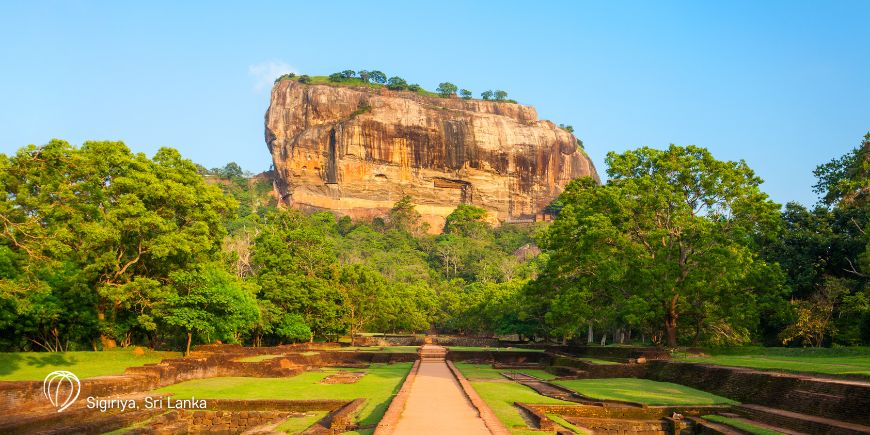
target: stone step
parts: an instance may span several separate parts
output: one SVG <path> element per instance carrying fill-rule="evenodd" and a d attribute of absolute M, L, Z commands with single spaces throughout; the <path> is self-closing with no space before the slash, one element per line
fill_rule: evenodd
<path fill-rule="evenodd" d="M 745 404 L 732 408 L 735 412 L 746 418 L 774 426 L 805 433 L 863 434 L 870 433 L 870 426 L 847 422 L 789 411 L 752 404 Z"/>
<path fill-rule="evenodd" d="M 775 432 L 787 435 L 809 435 L 805 432 L 803 432 L 792 430 L 787 428 L 776 426 L 763 422 L 742 417 L 738 416 L 733 417 L 729 417 L 737 421 L 752 425 L 759 428 L 766 430 Z M 726 423 L 721 423 L 729 426 L 731 426 Z"/>

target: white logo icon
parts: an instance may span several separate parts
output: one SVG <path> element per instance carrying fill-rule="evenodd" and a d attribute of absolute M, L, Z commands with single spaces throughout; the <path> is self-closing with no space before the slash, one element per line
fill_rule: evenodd
<path fill-rule="evenodd" d="M 44 379 L 43 390 L 45 396 L 50 402 L 54 406 L 58 408 L 58 412 L 62 412 L 74 403 L 79 396 L 81 388 L 80 382 L 76 375 L 68 371 L 55 371 L 48 374 Z"/>

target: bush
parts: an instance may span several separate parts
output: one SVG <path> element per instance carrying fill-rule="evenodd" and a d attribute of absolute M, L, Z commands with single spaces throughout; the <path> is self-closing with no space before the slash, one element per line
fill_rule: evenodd
<path fill-rule="evenodd" d="M 276 83 L 283 80 L 288 80 L 293 78 L 297 76 L 296 75 L 295 73 L 287 73 L 285 74 L 284 74 L 275 79 L 275 83 Z"/>
<path fill-rule="evenodd" d="M 307 75 L 301 75 L 298 80 L 300 83 L 307 84 L 311 82 L 311 78 Z"/>
<path fill-rule="evenodd" d="M 467 100 L 472 98 L 472 93 L 471 91 L 466 89 L 462 89 L 459 93 L 462 98 Z"/>

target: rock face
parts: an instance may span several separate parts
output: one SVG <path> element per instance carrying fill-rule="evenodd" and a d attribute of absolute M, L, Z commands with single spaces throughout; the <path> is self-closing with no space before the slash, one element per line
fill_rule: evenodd
<path fill-rule="evenodd" d="M 277 82 L 272 91 L 270 106 L 265 118 L 266 141 L 274 161 L 276 185 L 282 203 L 301 209 L 325 209 L 356 218 L 382 217 L 403 195 L 411 195 L 417 210 L 436 232 L 442 230 L 444 218 L 462 203 L 480 206 L 500 222 L 543 220 L 543 209 L 558 195 L 569 180 L 583 175 L 599 178 L 591 161 L 579 147 L 574 136 L 550 122 L 538 120 L 535 109 L 514 103 L 429 97 L 413 93 L 358 87 L 301 84 L 291 80 Z"/>

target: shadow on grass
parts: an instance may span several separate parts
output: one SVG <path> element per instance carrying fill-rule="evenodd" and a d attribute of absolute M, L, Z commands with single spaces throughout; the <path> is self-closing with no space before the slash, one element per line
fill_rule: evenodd
<path fill-rule="evenodd" d="M 76 363 L 78 359 L 66 355 L 62 353 L 41 353 L 26 355 L 14 352 L 8 353 L 0 353 L 0 376 L 10 375 L 17 372 L 25 367 L 45 368 L 66 367 Z"/>

